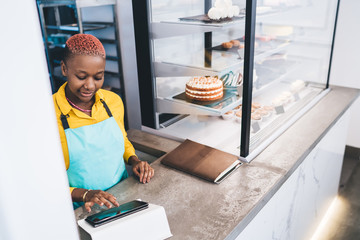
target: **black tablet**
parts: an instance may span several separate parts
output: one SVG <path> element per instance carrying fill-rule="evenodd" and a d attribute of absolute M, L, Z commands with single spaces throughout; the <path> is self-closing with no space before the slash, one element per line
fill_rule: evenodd
<path fill-rule="evenodd" d="M 119 206 L 120 207 L 111 208 L 101 212 L 92 215 L 87 217 L 85 220 L 89 223 L 94 227 L 97 227 L 104 224 L 115 220 L 131 214 L 147 208 L 148 208 L 148 203 L 146 202 L 141 201 L 137 200 L 133 200 L 135 201 L 128 202 Z"/>

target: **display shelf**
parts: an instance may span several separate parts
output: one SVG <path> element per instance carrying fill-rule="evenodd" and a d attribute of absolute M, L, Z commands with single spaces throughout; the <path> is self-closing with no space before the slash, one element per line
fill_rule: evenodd
<path fill-rule="evenodd" d="M 106 58 L 107 60 L 118 61 L 119 59 L 119 57 L 115 56 L 108 56 L 107 54 Z"/>
<path fill-rule="evenodd" d="M 221 22 L 217 22 L 207 23 L 199 21 L 194 21 L 186 20 L 188 21 L 178 19 L 158 22 L 151 22 L 151 32 L 153 39 L 165 38 L 170 37 L 197 33 L 218 31 L 241 25 L 244 25 L 244 16 L 239 17 L 235 17 L 234 20 L 230 20 Z"/>
<path fill-rule="evenodd" d="M 160 113 L 168 113 L 187 114 L 206 115 L 219 116 L 240 104 L 242 100 L 238 95 L 236 91 L 224 90 L 224 96 L 222 99 L 209 102 L 192 101 L 185 98 L 185 92 L 181 92 L 169 97 L 165 98 L 157 98 L 157 108 Z"/>
<path fill-rule="evenodd" d="M 114 77 L 121 77 L 121 74 L 116 72 L 105 71 L 105 76 L 108 75 Z"/>
<path fill-rule="evenodd" d="M 107 5 L 115 5 L 117 1 L 113 0 L 38 0 L 39 4 L 40 4 L 44 7 L 52 7 L 68 5 L 77 5 L 77 7 L 91 7 Z"/>
<path fill-rule="evenodd" d="M 309 85 L 299 93 L 300 100 L 292 102 L 284 106 L 284 113 L 282 114 L 275 115 L 270 119 L 265 122 L 262 122 L 261 129 L 257 132 L 251 134 L 250 139 L 250 150 L 252 151 L 258 147 L 263 141 L 273 135 L 275 131 L 285 124 L 298 113 L 312 102 L 316 97 L 321 95 L 325 91 L 323 86 L 319 86 Z M 285 85 L 284 83 L 278 83 L 280 84 Z"/>
<path fill-rule="evenodd" d="M 98 37 L 99 41 L 104 44 L 117 44 L 116 40 L 114 39 L 107 39 Z"/>
<path fill-rule="evenodd" d="M 79 32 L 80 30 L 78 24 L 74 23 L 74 24 L 63 25 L 59 26 L 51 25 L 47 25 L 46 28 L 49 29 L 65 31 L 74 32 Z M 103 29 L 108 27 L 107 25 L 103 24 L 91 24 L 83 23 L 82 28 L 83 26 L 83 31 L 89 31 Z"/>
<path fill-rule="evenodd" d="M 199 103 L 188 101 L 182 97 L 176 97 L 184 93 L 182 92 L 174 94 L 168 97 L 158 98 L 157 103 L 158 111 L 161 113 L 193 114 L 200 115 L 206 115 L 219 116 L 232 109 L 242 103 L 242 91 L 240 93 L 233 89 L 225 89 L 225 93 L 232 94 L 226 98 L 219 101 L 215 101 L 208 104 Z M 289 75 L 301 66 L 297 61 L 293 60 L 288 60 L 286 62 L 288 66 L 287 71 L 282 74 L 271 82 L 263 86 L 259 89 L 253 89 L 253 95 L 254 99 L 264 95 L 268 94 L 269 90 L 276 88 L 276 89 L 289 88 L 289 81 L 285 81 Z M 286 86 L 285 88 L 281 86 Z"/>
<path fill-rule="evenodd" d="M 211 32 L 220 31 L 231 28 L 245 25 L 245 9 L 241 9 L 239 16 L 233 17 L 232 19 L 228 19 L 221 21 L 201 21 L 205 18 L 206 14 L 192 17 L 184 17 L 176 19 L 165 20 L 161 21 L 155 21 L 151 23 L 151 34 L 153 39 L 165 38 L 170 37 L 205 32 Z M 290 10 L 281 8 L 279 9 L 266 6 L 259 6 L 257 10 L 258 10 L 257 18 L 262 19 L 263 17 L 267 17 L 272 16 L 278 13 L 280 11 L 285 12 Z"/>
<path fill-rule="evenodd" d="M 205 50 L 181 57 L 166 59 L 162 61 L 155 61 L 154 63 L 155 77 L 192 76 L 222 75 L 225 72 L 241 70 L 243 66 L 243 51 L 241 48 L 238 53 L 213 50 Z M 255 52 L 255 61 L 260 61 L 260 60 L 283 50 L 291 43 L 287 40 L 276 40 L 276 44 L 271 48 L 266 47 L 262 49 L 259 47 Z M 211 67 L 205 66 L 207 65 L 211 65 Z"/>
<path fill-rule="evenodd" d="M 158 130 L 163 133 L 172 136 L 183 139 L 189 138 L 210 146 L 221 149 L 227 152 L 237 155 L 239 154 L 239 147 L 240 141 L 239 136 L 241 129 L 241 125 L 238 120 L 234 117 L 231 119 L 226 120 L 221 117 L 213 116 L 201 116 L 201 114 L 192 114 L 182 118 L 178 121 L 165 128 Z M 296 119 L 298 112 L 311 105 L 314 100 L 327 92 L 328 91 L 309 84 L 308 87 L 302 90 L 299 94 L 302 98 L 300 100 L 290 103 L 285 106 L 285 113 L 277 115 L 275 112 L 266 120 L 260 120 L 261 130 L 251 134 L 250 148 L 253 150 L 257 148 L 268 136 L 272 136 L 272 134 L 293 118 Z M 268 92 L 268 94 L 261 99 L 254 99 L 265 104 L 270 99 L 275 96 Z M 289 88 L 289 84 L 285 83 L 279 83 L 277 86 L 285 90 Z"/>
<path fill-rule="evenodd" d="M 65 48 L 65 44 L 55 44 L 48 42 L 48 47 L 51 48 L 55 48 L 56 47 L 61 48 Z"/>

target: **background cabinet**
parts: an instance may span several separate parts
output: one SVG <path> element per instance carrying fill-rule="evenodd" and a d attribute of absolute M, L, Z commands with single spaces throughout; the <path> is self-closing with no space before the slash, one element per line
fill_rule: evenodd
<path fill-rule="evenodd" d="M 239 16 L 221 21 L 204 21 L 198 19 L 206 16 L 208 9 L 213 6 L 215 1 L 194 0 L 190 1 L 143 1 L 139 2 L 134 0 L 133 4 L 142 118 L 144 129 L 162 135 L 183 139 L 188 138 L 250 159 L 275 138 L 328 91 L 328 78 L 331 62 L 332 46 L 338 6 L 338 0 L 325 1 L 271 0 L 254 1 L 233 0 L 233 5 L 237 5 L 241 10 Z M 202 103 L 184 98 L 185 83 L 194 76 L 217 76 L 222 79 L 239 75 L 243 75 L 243 84 L 237 87 L 225 86 L 224 97 L 218 101 Z M 221 43 L 237 39 L 245 46 L 241 49 L 236 48 L 226 49 L 222 48 Z M 225 119 L 224 113 L 241 111 L 242 118 L 236 118 L 235 113 L 230 121 Z M 260 112 L 257 107 L 271 109 L 259 116 Z"/>

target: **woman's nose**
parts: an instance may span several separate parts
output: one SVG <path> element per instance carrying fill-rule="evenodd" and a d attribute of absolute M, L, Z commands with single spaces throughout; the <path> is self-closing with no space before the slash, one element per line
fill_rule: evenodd
<path fill-rule="evenodd" d="M 84 85 L 85 89 L 90 90 L 94 90 L 95 88 L 95 80 L 91 77 L 89 78 L 88 78 Z"/>

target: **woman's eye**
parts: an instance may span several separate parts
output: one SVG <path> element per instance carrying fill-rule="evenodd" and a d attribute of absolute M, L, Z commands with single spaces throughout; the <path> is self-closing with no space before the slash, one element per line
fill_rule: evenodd
<path fill-rule="evenodd" d="M 97 76 L 96 75 L 95 80 L 97 80 L 99 81 L 103 79 L 103 76 Z"/>
<path fill-rule="evenodd" d="M 85 80 L 86 78 L 86 76 L 76 76 L 77 78 L 81 80 Z"/>

